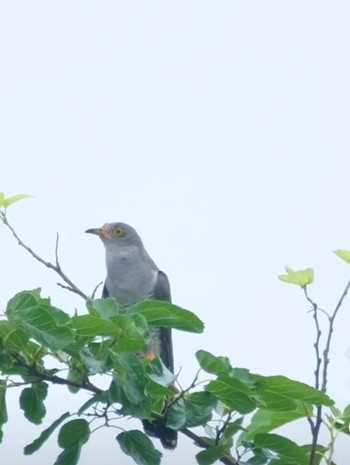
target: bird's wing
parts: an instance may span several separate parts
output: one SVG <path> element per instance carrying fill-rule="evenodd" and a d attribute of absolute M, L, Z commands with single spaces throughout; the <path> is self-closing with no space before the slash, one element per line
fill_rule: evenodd
<path fill-rule="evenodd" d="M 171 329 L 167 328 L 160 328 L 161 348 L 160 353 L 160 357 L 166 367 L 172 372 L 174 372 L 174 366 L 173 351 Z M 171 298 L 170 285 L 167 276 L 163 271 L 159 271 L 157 281 L 155 286 L 153 298 L 157 300 L 163 300 L 171 302 Z"/>

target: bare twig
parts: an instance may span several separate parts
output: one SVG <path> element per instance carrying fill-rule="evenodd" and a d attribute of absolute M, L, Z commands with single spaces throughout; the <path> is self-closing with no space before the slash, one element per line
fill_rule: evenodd
<path fill-rule="evenodd" d="M 28 246 L 23 242 L 14 229 L 8 221 L 6 215 L 2 213 L 1 219 L 11 232 L 17 241 L 19 245 L 25 249 L 32 257 L 48 268 L 56 272 L 63 280 L 69 286 L 59 285 L 62 287 L 69 290 L 74 293 L 78 294 L 80 296 L 86 301 L 89 297 L 79 289 L 68 277 L 62 270 L 58 258 L 58 249 L 59 237 L 58 233 L 56 238 L 55 255 L 55 259 L 56 263 L 55 265 L 52 263 L 43 259 Z"/>
<path fill-rule="evenodd" d="M 323 366 L 322 385 L 321 390 L 326 393 L 327 387 L 327 373 L 329 361 L 329 357 L 332 335 L 333 333 L 334 321 L 341 306 L 349 290 L 350 286 L 350 280 L 349 280 L 337 304 L 333 313 L 329 318 L 329 329 L 325 349 L 323 353 Z"/>
<path fill-rule="evenodd" d="M 319 390 L 320 382 L 320 369 L 322 361 L 321 359 L 320 352 L 320 342 L 321 332 L 318 319 L 318 307 L 316 303 L 309 297 L 306 286 L 303 288 L 307 301 L 312 305 L 313 317 L 315 322 L 316 330 L 316 340 L 314 345 L 316 356 L 316 368 L 314 373 L 315 375 L 315 388 Z"/>
<path fill-rule="evenodd" d="M 320 342 L 321 332 L 318 319 L 318 309 L 317 305 L 308 295 L 306 287 L 303 288 L 306 298 L 313 308 L 313 313 L 316 329 L 316 340 L 314 345 L 316 354 L 315 386 L 315 387 L 325 393 L 327 390 L 327 379 L 329 360 L 329 356 L 333 331 L 334 322 L 340 308 L 350 288 L 350 280 L 346 286 L 331 316 L 329 316 L 325 311 L 329 321 L 329 325 L 326 343 L 323 353 L 323 357 L 321 360 L 320 349 Z M 321 425 L 323 421 L 322 416 L 322 405 L 318 405 L 316 408 L 316 419 L 314 422 L 309 415 L 307 418 L 311 428 L 312 436 L 312 442 L 309 459 L 309 465 L 313 465 L 315 459 L 319 433 Z M 322 362 L 323 360 L 322 373 L 321 368 Z"/>
<path fill-rule="evenodd" d="M 91 295 L 91 299 L 94 299 L 95 297 L 95 295 L 98 289 L 103 283 L 103 281 L 102 281 L 96 285 Z"/>

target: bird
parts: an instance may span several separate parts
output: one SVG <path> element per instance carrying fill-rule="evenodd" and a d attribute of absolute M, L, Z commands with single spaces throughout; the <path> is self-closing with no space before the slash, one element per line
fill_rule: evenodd
<path fill-rule="evenodd" d="M 118 304 L 121 312 L 125 312 L 127 308 L 141 301 L 148 300 L 162 300 L 171 302 L 170 284 L 167 275 L 159 269 L 146 250 L 140 236 L 132 226 L 122 222 L 114 222 L 112 223 L 105 223 L 102 227 L 89 229 L 84 232 L 99 236 L 105 247 L 105 253 L 107 274 L 102 293 L 103 298 L 114 297 Z M 171 328 L 150 328 L 150 341 L 146 352 L 159 357 L 167 369 L 174 373 L 174 364 Z M 164 448 L 175 449 L 177 445 L 177 431 L 167 427 L 159 421 L 142 420 L 146 434 L 159 438 Z"/>

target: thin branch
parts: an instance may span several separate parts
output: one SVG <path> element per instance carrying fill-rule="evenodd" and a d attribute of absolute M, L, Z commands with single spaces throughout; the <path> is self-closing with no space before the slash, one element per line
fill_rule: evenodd
<path fill-rule="evenodd" d="M 102 281 L 96 285 L 91 295 L 91 299 L 94 299 L 95 297 L 95 295 L 98 289 L 103 283 L 103 281 Z"/>
<path fill-rule="evenodd" d="M 95 394 L 101 394 L 104 392 L 102 389 L 98 388 L 91 383 L 90 382 L 87 377 L 85 379 L 83 383 L 76 382 L 54 375 L 50 375 L 44 371 L 39 371 L 36 365 L 31 365 L 27 363 L 15 352 L 11 352 L 12 357 L 16 360 L 17 364 L 27 370 L 28 375 L 37 377 L 41 381 L 48 381 L 55 384 L 65 385 L 80 388 L 86 390 Z"/>
<path fill-rule="evenodd" d="M 333 313 L 329 319 L 329 328 L 326 345 L 323 354 L 323 366 L 322 385 L 321 390 L 326 393 L 327 387 L 327 373 L 329 361 L 329 356 L 331 344 L 332 335 L 333 333 L 334 321 L 341 306 L 349 290 L 350 286 L 350 280 L 349 280 L 337 304 Z"/>
<path fill-rule="evenodd" d="M 320 342 L 321 332 L 318 319 L 318 307 L 316 303 L 309 297 L 306 286 L 303 288 L 305 296 L 308 301 L 312 306 L 313 316 L 315 322 L 316 330 L 316 340 L 314 345 L 316 356 L 316 368 L 314 373 L 315 375 L 315 388 L 319 390 L 320 382 L 320 369 L 322 361 L 320 354 Z"/>
<path fill-rule="evenodd" d="M 323 355 L 322 382 L 321 381 L 321 368 L 322 360 L 320 354 L 320 339 L 321 333 L 317 314 L 318 308 L 316 304 L 308 295 L 306 287 L 303 288 L 306 297 L 313 308 L 313 315 L 315 322 L 317 334 L 314 346 L 315 348 L 317 360 L 315 374 L 315 387 L 325 393 L 327 390 L 327 379 L 329 360 L 329 356 L 333 331 L 334 322 L 340 308 L 350 288 L 350 280 L 346 286 L 331 316 L 328 315 L 329 325 L 326 343 Z M 319 433 L 321 425 L 323 421 L 322 416 L 322 406 L 318 405 L 316 408 L 316 419 L 314 423 L 310 416 L 308 416 L 308 420 L 311 427 L 312 435 L 312 442 L 309 459 L 309 465 L 313 465 L 315 459 Z"/>
<path fill-rule="evenodd" d="M 43 259 L 28 246 L 23 242 L 14 229 L 8 221 L 6 215 L 2 213 L 1 219 L 11 232 L 17 241 L 19 245 L 25 249 L 31 256 L 46 267 L 56 272 L 63 280 L 69 286 L 60 286 L 68 289 L 72 292 L 77 294 L 87 301 L 88 296 L 79 289 L 68 277 L 62 270 L 58 258 L 58 249 L 59 235 L 57 234 L 56 240 L 55 253 L 56 265 Z"/>
<path fill-rule="evenodd" d="M 219 443 L 219 441 L 222 435 L 225 431 L 228 425 L 231 420 L 232 416 L 232 412 L 229 412 L 226 419 L 223 423 L 222 427 L 221 428 L 217 428 L 216 435 L 215 444 L 218 445 Z"/>

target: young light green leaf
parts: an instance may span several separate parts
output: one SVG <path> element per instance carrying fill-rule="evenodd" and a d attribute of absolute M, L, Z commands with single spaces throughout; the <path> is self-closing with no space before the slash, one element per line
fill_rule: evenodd
<path fill-rule="evenodd" d="M 87 442 L 90 436 L 89 423 L 84 419 L 75 419 L 70 421 L 62 426 L 59 432 L 58 439 L 58 443 L 61 448 L 67 449 L 76 444 L 80 444 L 81 445 Z"/>
<path fill-rule="evenodd" d="M 161 452 L 156 449 L 155 448 L 152 442 L 145 434 L 140 431 L 136 430 L 130 430 L 132 431 L 123 432 L 119 434 L 116 438 L 118 442 L 120 447 L 125 454 L 131 456 L 135 462 L 139 465 L 160 465 L 161 458 L 162 456 Z"/>
<path fill-rule="evenodd" d="M 338 249 L 334 251 L 335 254 L 342 259 L 347 263 L 350 264 L 350 250 Z"/>
<path fill-rule="evenodd" d="M 286 438 L 279 435 L 273 434 L 258 434 L 255 438 L 254 443 L 256 447 L 270 450 L 278 454 L 281 459 L 285 459 L 283 463 L 287 463 L 290 465 L 308 465 L 308 460 L 304 450 L 294 442 Z"/>
<path fill-rule="evenodd" d="M 32 197 L 31 195 L 23 194 L 18 194 L 13 196 L 5 198 L 4 198 L 2 203 L 5 208 L 9 207 L 10 205 L 23 199 Z"/>
<path fill-rule="evenodd" d="M 3 207 L 4 205 L 5 196 L 3 192 L 0 192 L 0 207 Z"/>
<path fill-rule="evenodd" d="M 226 447 L 221 445 L 217 446 L 214 446 L 202 451 L 197 454 L 196 455 L 196 459 L 198 464 L 201 465 L 210 465 L 214 463 L 221 458 L 225 456 L 228 452 Z"/>
<path fill-rule="evenodd" d="M 64 420 L 70 416 L 70 412 L 66 412 L 56 420 L 45 430 L 40 434 L 40 436 L 31 443 L 27 445 L 24 449 L 24 454 L 26 455 L 30 455 L 37 451 L 44 443 L 50 436 L 54 431 Z"/>
<path fill-rule="evenodd" d="M 47 396 L 48 389 L 48 385 L 43 382 L 33 384 L 31 387 L 24 388 L 21 393 L 19 401 L 21 408 L 24 412 L 25 417 L 31 422 L 35 424 L 40 424 L 42 420 L 46 413 L 46 409 L 44 403 L 44 401 Z"/>
<path fill-rule="evenodd" d="M 154 326 L 158 327 L 171 328 L 190 332 L 199 333 L 203 332 L 204 328 L 203 322 L 193 313 L 166 301 L 143 301 L 136 304 L 129 309 L 130 314 L 135 312 L 142 314 L 146 319 L 149 326 Z"/>
<path fill-rule="evenodd" d="M 289 267 L 290 266 L 285 266 L 285 271 L 286 269 L 287 274 L 281 275 L 278 276 L 279 279 L 287 283 L 292 283 L 304 288 L 305 287 L 313 282 L 314 278 L 314 272 L 312 268 L 308 268 L 303 270 L 300 270 L 296 271 Z"/>

